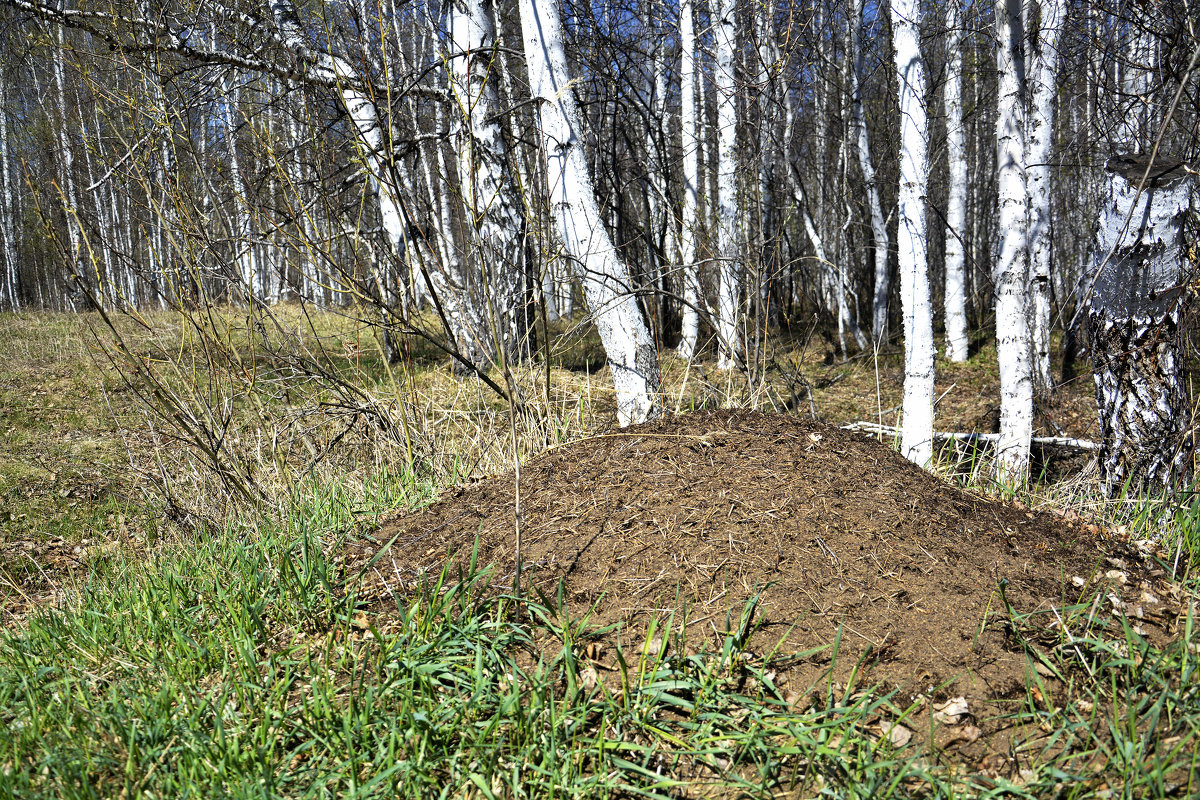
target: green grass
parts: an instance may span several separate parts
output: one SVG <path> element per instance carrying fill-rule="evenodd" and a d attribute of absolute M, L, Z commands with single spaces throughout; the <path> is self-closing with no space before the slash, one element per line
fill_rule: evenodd
<path fill-rule="evenodd" d="M 1060 621 L 1008 612 L 1004 622 L 1031 662 L 1028 694 L 998 709 L 1008 720 L 1000 764 L 977 764 L 936 746 L 936 734 L 894 747 L 880 725 L 895 722 L 926 734 L 928 707 L 854 683 L 780 684 L 791 653 L 748 653 L 755 608 L 732 609 L 721 641 L 688 641 L 686 611 L 654 621 L 648 633 L 593 661 L 589 649 L 601 632 L 559 596 L 529 598 L 522 606 L 493 586 L 486 564 L 460 575 L 434 575 L 418 593 L 369 601 L 342 560 L 344 541 L 372 531 L 381 512 L 426 504 L 443 486 L 510 462 L 507 427 L 492 396 L 466 392 L 441 361 L 418 347 L 398 377 L 420 440 L 412 461 L 395 439 L 372 429 L 339 438 L 345 417 L 296 410 L 332 398 L 319 385 L 278 394 L 287 366 L 263 358 L 249 375 L 162 370 L 167 382 L 194 378 L 244 415 L 230 429 L 242 443 L 229 456 L 271 484 L 276 503 L 226 506 L 172 441 L 147 439 L 144 411 L 105 364 L 74 315 L 0 315 L 0 493 L 0 590 L 47 570 L 58 591 L 41 595 L 0 633 L 0 797 L 585 797 L 1065 797 L 1187 797 L 1200 795 L 1200 638 L 1194 612 L 1195 579 L 1180 584 L 1185 628 L 1176 641 L 1154 648 L 1091 594 L 1072 598 Z M 605 411 L 583 371 L 597 366 L 595 338 L 568 331 L 554 347 L 555 406 L 546 430 L 523 431 L 522 452 L 570 439 Z M 832 422 L 860 418 L 864 396 L 887 410 L 899 398 L 895 357 L 883 360 L 878 384 L 871 362 L 821 365 L 819 353 L 794 367 Z M 369 333 L 326 318 L 317 333 L 334 369 L 387 403 L 397 398 Z M 995 358 L 986 351 L 967 365 L 947 367 L 939 378 L 950 390 L 939 408 L 968 428 L 990 386 Z M 731 400 L 679 362 L 666 361 L 669 395 L 687 407 Z M 165 314 L 151 333 L 130 324 L 128 335 L 139 352 L 189 354 L 181 327 Z M 1143 531 L 1165 517 L 1161 505 L 1131 498 L 1096 510 L 1105 520 Z M 1173 508 L 1184 574 L 1200 551 L 1200 507 Z M 93 543 L 64 569 L 12 544 L 56 540 Z M 258 359 L 245 325 L 230 311 L 225 339 L 246 362 Z M 171 472 L 171 487 L 204 513 L 169 507 L 152 482 L 159 466 Z M 1074 500 L 1022 491 L 1011 496 L 1031 505 L 1087 508 L 1077 489 Z M 282 430 L 294 445 L 264 457 L 259 444 Z M 328 449 L 326 469 L 295 469 Z"/>
<path fill-rule="evenodd" d="M 1200 694 L 1196 671 L 1200 637 L 1190 613 L 1182 639 L 1158 650 L 1084 601 L 1070 608 L 1056 638 L 1046 632 L 1045 618 L 1009 616 L 1012 634 L 1052 678 L 1036 677 L 1027 699 L 1006 711 L 1023 732 L 1012 741 L 1013 769 L 992 777 L 967 768 L 919 739 L 897 749 L 880 732 L 881 719 L 917 726 L 915 709 L 853 683 L 790 687 L 775 684 L 784 653 L 765 658 L 745 652 L 754 624 L 753 606 L 734 615 L 719 649 L 691 650 L 683 616 L 658 619 L 643 639 L 627 641 L 608 670 L 586 657 L 596 630 L 560 597 L 534 597 L 518 617 L 513 599 L 489 587 L 489 570 L 475 565 L 464 575 L 434 575 L 419 593 L 368 606 L 356 595 L 356 576 L 341 569 L 339 533 L 353 529 L 366 505 L 338 487 L 311 487 L 297 495 L 293 514 L 284 523 L 256 519 L 164 548 L 150 561 L 115 555 L 93 560 L 87 581 L 60 607 L 37 610 L 22 627 L 0 632 L 0 795 L 7 797 L 668 797 L 710 795 L 737 797 L 1089 797 L 1106 785 L 1116 797 L 1194 796 L 1197 790 Z M 423 503 L 432 486 L 409 478 L 380 481 L 392 501 Z"/>

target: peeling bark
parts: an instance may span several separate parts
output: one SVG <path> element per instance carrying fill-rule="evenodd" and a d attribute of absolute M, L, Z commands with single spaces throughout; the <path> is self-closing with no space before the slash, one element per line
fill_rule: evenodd
<path fill-rule="evenodd" d="M 1157 495 L 1171 493 L 1188 474 L 1192 449 L 1189 403 L 1182 376 L 1184 354 L 1178 330 L 1186 264 L 1183 222 L 1191 207 L 1192 188 L 1181 174 L 1160 186 L 1150 186 L 1138 196 L 1139 175 L 1132 181 L 1120 173 L 1110 177 L 1108 198 L 1101 209 L 1094 254 L 1097 275 L 1088 312 L 1088 321 L 1101 434 L 1100 461 L 1105 491 L 1109 497 L 1145 492 Z"/>

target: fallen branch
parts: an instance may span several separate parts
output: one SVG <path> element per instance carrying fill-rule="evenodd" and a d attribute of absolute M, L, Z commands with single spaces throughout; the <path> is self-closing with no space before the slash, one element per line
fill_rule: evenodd
<path fill-rule="evenodd" d="M 1039 445 L 1087 451 L 1099 450 L 1099 443 L 1087 440 L 1064 437 L 1032 437 L 1031 442 Z M 970 443 L 984 443 L 995 442 L 1000 439 L 1000 434 L 991 434 L 956 432 L 935 432 L 932 435 L 935 441 L 950 441 Z M 859 431 L 884 435 L 899 436 L 902 432 L 900 428 L 862 421 L 840 426 L 846 430 Z"/>

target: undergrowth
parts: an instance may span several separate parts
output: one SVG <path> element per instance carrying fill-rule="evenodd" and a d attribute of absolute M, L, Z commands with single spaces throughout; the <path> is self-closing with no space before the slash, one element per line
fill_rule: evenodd
<path fill-rule="evenodd" d="M 1019 490 L 989 483 L 979 461 L 945 468 L 975 490 L 1152 536 L 1166 520 L 1176 546 L 1163 565 L 1182 577 L 1186 614 L 1181 637 L 1162 647 L 1151 646 L 1128 620 L 1095 613 L 1105 597 L 1074 597 L 1056 620 L 1007 613 L 1011 636 L 1030 656 L 1028 695 L 1002 710 L 1014 734 L 1000 760 L 973 764 L 938 748 L 933 734 L 901 743 L 888 726 L 921 727 L 919 708 L 893 694 L 827 680 L 799 688 L 778 682 L 790 654 L 752 654 L 746 647 L 755 607 L 734 611 L 720 646 L 688 641 L 686 619 L 664 616 L 605 665 L 589 654 L 594 631 L 587 612 L 551 595 L 517 601 L 491 585 L 487 565 L 473 564 L 467 575 L 443 574 L 385 608 L 366 602 L 339 557 L 345 538 L 373 528 L 382 512 L 425 504 L 443 487 L 575 438 L 605 418 L 612 400 L 592 370 L 587 339 L 567 335 L 548 383 L 538 383 L 540 366 L 516 377 L 519 390 L 541 413 L 524 419 L 514 442 L 495 400 L 418 356 L 388 374 L 363 334 L 327 320 L 307 337 L 333 356 L 322 364 L 346 384 L 334 393 L 284 359 L 261 357 L 252 371 L 167 369 L 158 379 L 163 390 L 193 382 L 175 409 L 207 418 L 233 477 L 263 490 L 258 503 L 231 503 L 212 472 L 133 397 L 136 387 L 115 378 L 100 356 L 79 367 L 80 341 L 60 352 L 36 338 L 38 320 L 21 319 L 29 353 L 3 366 L 9 451 L 0 462 L 11 510 L 0 546 L 27 534 L 133 543 L 83 550 L 50 598 L 31 602 L 0 636 L 0 796 L 9 797 L 921 797 L 1197 797 L 1200 708 L 1195 660 L 1200 649 L 1189 569 L 1200 546 L 1200 509 L 1133 498 L 1101 504 L 1085 482 L 1037 481 Z M 687 364 L 664 363 L 667 394 L 676 410 L 732 405 L 831 415 L 870 394 L 884 425 L 899 387 L 866 362 L 815 366 L 779 357 L 773 385 L 751 392 Z M 118 471 L 123 462 L 157 491 L 137 490 L 130 475 L 57 517 L 50 535 L 26 522 L 79 490 L 54 463 L 86 460 L 79 449 L 48 450 L 40 465 L 22 463 L 13 453 L 68 430 L 80 418 L 109 433 L 88 469 Z M 967 422 L 987 364 L 948 368 L 946 405 Z M 164 325 L 156 342 L 129 334 L 148 367 L 186 338 Z M 71 363 L 51 404 L 25 387 L 60 361 Z M 15 587 L 36 559 L 0 562 L 0 581 Z M 80 399 L 71 420 L 56 412 L 64 393 Z M 239 339 L 229 352 L 254 347 Z"/>
<path fill-rule="evenodd" d="M 1154 648 L 1125 623 L 1094 611 L 1101 599 L 1082 598 L 1055 621 L 1007 613 L 1011 633 L 1029 654 L 1033 681 L 1027 698 L 1004 713 L 1019 730 L 1003 763 L 972 770 L 919 737 L 897 747 L 882 723 L 919 726 L 915 707 L 856 683 L 787 687 L 776 682 L 788 654 L 755 655 L 745 648 L 755 627 L 754 604 L 732 615 L 719 647 L 689 647 L 686 618 L 665 615 L 618 651 L 610 668 L 588 655 L 595 630 L 584 608 L 570 609 L 561 596 L 539 596 L 521 604 L 489 584 L 489 570 L 473 561 L 465 573 L 431 576 L 420 591 L 384 606 L 363 603 L 339 559 L 340 531 L 352 530 L 361 511 L 342 491 L 314 487 L 296 499 L 296 513 L 281 525 L 267 519 L 204 534 L 144 562 L 118 556 L 94 565 L 87 582 L 60 607 L 43 608 L 0 638 L 0 793 L 7 797 L 809 797 L 1191 797 L 1200 789 L 1200 685 L 1196 673 L 1200 635 L 1190 606 L 1180 640 Z M 414 504 L 428 496 L 430 485 L 409 480 L 397 497 Z"/>

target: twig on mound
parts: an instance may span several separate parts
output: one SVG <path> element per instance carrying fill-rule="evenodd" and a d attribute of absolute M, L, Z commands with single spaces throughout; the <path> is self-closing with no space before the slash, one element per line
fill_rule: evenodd
<path fill-rule="evenodd" d="M 1039 445 L 1087 451 L 1099 450 L 1099 443 L 1087 440 L 1065 437 L 1032 437 L 1031 442 Z M 1000 434 L 991 434 L 960 432 L 935 432 L 932 435 L 935 441 L 951 441 L 971 443 L 990 443 L 1000 440 Z M 902 432 L 900 428 L 861 421 L 840 426 L 846 430 L 859 431 L 884 435 L 898 435 Z"/>

